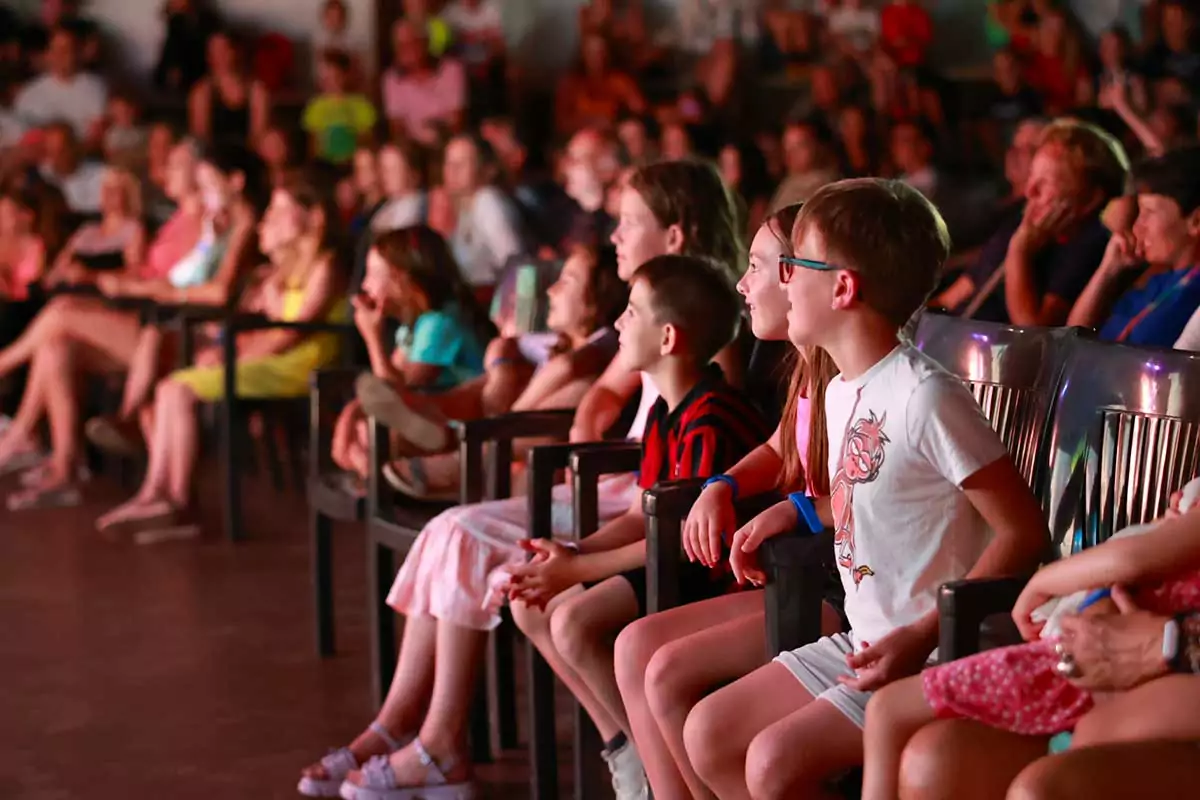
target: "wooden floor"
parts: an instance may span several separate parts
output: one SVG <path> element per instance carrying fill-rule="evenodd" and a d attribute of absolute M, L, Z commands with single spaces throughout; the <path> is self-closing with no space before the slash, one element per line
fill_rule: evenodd
<path fill-rule="evenodd" d="M 302 496 L 293 490 L 279 494 L 262 480 L 247 486 L 249 542 L 229 545 L 214 528 L 221 498 L 209 473 L 200 497 L 212 524 L 202 540 L 143 546 L 101 538 L 91 527 L 96 516 L 124 493 L 104 477 L 91 482 L 86 505 L 77 509 L 0 514 L 0 800 L 48 800 L 126 798 L 292 798 L 299 768 L 355 736 L 373 716 L 369 695 L 364 581 L 365 565 L 362 532 L 349 526 L 335 536 L 338 656 L 322 661 L 314 653 L 305 509 Z M 526 750 L 524 748 L 478 770 L 486 798 L 528 798 Z M 569 752 L 564 745 L 559 772 L 567 779 Z M 6 479 L 0 487 L 5 495 L 15 484 Z M 570 739 L 560 722 L 560 742 Z"/>

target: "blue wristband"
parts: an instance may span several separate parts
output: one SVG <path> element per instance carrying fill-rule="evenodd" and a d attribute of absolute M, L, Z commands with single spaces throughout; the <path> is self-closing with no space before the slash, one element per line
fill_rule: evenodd
<path fill-rule="evenodd" d="M 739 487 L 736 479 L 726 474 L 720 474 L 706 480 L 702 486 L 702 490 L 715 483 L 724 483 L 730 487 L 732 494 L 733 500 L 737 501 L 739 494 Z"/>
<path fill-rule="evenodd" d="M 1111 589 L 1106 588 L 1093 590 L 1087 594 L 1075 613 L 1080 613 L 1092 605 L 1100 601 L 1111 597 Z"/>
<path fill-rule="evenodd" d="M 814 504 L 808 496 L 800 492 L 788 494 L 788 499 L 796 509 L 799 517 L 798 528 L 806 533 L 819 533 L 825 529 L 821 521 Z"/>

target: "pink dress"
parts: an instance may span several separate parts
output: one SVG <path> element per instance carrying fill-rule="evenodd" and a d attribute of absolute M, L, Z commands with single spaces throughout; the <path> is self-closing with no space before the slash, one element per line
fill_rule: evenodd
<path fill-rule="evenodd" d="M 1060 677 L 1053 669 L 1059 658 L 1054 651 L 1055 640 L 1047 639 L 988 651 L 929 669 L 922 673 L 925 697 L 939 718 L 948 719 L 966 718 L 1017 734 L 1046 736 L 1073 730 L 1080 718 L 1093 707 L 1093 694 Z M 1136 594 L 1140 606 L 1155 613 L 1169 615 L 1200 608 L 1200 570 L 1193 570 L 1159 585 L 1139 590 Z"/>
<path fill-rule="evenodd" d="M 174 266 L 192 251 L 201 235 L 201 220 L 182 211 L 176 211 L 160 228 L 147 251 L 145 263 L 141 267 L 137 276 L 144 280 L 166 280 Z"/>
<path fill-rule="evenodd" d="M 431 519 L 414 543 L 400 569 L 387 598 L 388 605 L 405 616 L 426 615 L 470 629 L 489 630 L 498 626 L 504 597 L 501 588 L 509 579 L 505 567 L 525 562 L 526 554 L 517 544 L 528 536 L 527 498 L 515 498 L 454 507 Z M 634 474 L 614 475 L 600 481 L 598 489 L 599 520 L 602 524 L 629 510 L 640 493 Z M 567 538 L 573 531 L 571 488 L 564 484 L 553 487 L 551 525 L 554 538 Z M 648 413 L 659 393 L 643 373 L 641 402 L 627 438 L 641 439 Z"/>

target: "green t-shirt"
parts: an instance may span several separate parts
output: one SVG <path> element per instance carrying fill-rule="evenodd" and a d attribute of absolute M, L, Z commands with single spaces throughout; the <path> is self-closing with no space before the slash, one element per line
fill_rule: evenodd
<path fill-rule="evenodd" d="M 302 122 L 304 129 L 317 138 L 317 157 L 332 163 L 341 164 L 350 161 L 357 147 L 361 136 L 371 131 L 376 123 L 378 113 L 367 98 L 358 94 L 343 95 L 321 95 L 313 99 L 305 109 Z"/>

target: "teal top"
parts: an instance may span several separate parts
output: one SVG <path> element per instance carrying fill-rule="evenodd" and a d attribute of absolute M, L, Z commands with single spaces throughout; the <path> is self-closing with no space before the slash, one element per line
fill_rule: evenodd
<path fill-rule="evenodd" d="M 475 332 L 456 304 L 451 304 L 440 310 L 428 311 L 421 315 L 412 326 L 402 325 L 396 334 L 396 347 L 404 352 L 408 361 L 441 367 L 441 372 L 431 388 L 448 389 L 483 373 L 483 359 L 485 344 L 480 342 Z"/>

